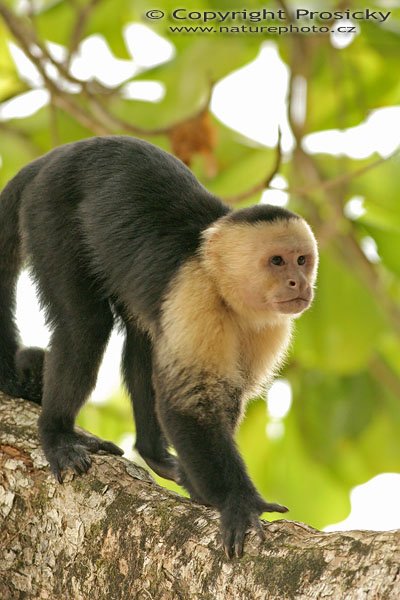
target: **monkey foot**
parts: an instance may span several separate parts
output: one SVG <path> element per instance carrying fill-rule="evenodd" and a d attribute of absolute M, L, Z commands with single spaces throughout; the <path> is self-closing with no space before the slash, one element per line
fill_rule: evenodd
<path fill-rule="evenodd" d="M 85 434 L 73 432 L 64 432 L 57 435 L 56 441 L 46 445 L 46 436 L 44 435 L 44 441 L 45 454 L 53 474 L 59 483 L 63 482 L 62 474 L 65 469 L 69 468 L 79 475 L 87 472 L 91 464 L 90 453 L 95 454 L 110 454 L 122 456 L 123 450 L 111 442 L 103 440 L 99 438 Z"/>

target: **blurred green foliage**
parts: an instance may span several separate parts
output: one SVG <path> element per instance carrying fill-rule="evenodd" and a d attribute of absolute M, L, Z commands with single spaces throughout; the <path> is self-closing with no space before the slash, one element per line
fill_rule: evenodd
<path fill-rule="evenodd" d="M 155 8 L 153 0 L 76 0 L 46 0 L 26 4 L 33 13 L 20 14 L 16 7 L 21 3 L 0 0 L 0 104 L 32 88 L 18 72 L 9 51 L 9 42 L 19 45 L 35 64 L 52 101 L 29 118 L 0 120 L 0 187 L 25 163 L 58 144 L 102 133 L 135 133 L 179 154 L 183 139 L 188 146 L 191 166 L 209 189 L 228 199 L 244 192 L 246 204 L 260 200 L 259 186 L 272 170 L 277 151 L 246 140 L 211 116 L 204 120 L 211 84 L 255 59 L 263 42 L 272 39 L 290 70 L 291 80 L 301 75 L 308 85 L 305 123 L 295 123 L 290 115 L 292 96 L 288 96 L 288 115 L 297 146 L 278 167 L 292 190 L 290 206 L 309 219 L 320 241 L 321 263 L 317 296 L 313 308 L 299 320 L 294 346 L 283 374 L 293 387 L 293 407 L 283 421 L 283 435 L 275 438 L 266 434 L 269 418 L 264 400 L 255 401 L 250 407 L 237 438 L 252 475 L 265 497 L 291 506 L 291 517 L 319 527 L 343 519 L 349 510 L 349 489 L 380 472 L 400 470 L 400 206 L 398 198 L 399 157 L 360 171 L 378 157 L 363 160 L 306 153 L 301 143 L 305 134 L 330 128 L 346 128 L 362 123 L 373 109 L 400 104 L 399 56 L 400 52 L 400 9 L 393 9 L 388 23 L 358 21 L 361 32 L 347 48 L 333 48 L 328 35 L 237 35 L 173 34 L 168 30 L 169 20 L 143 21 L 144 12 Z M 145 23 L 174 44 L 177 53 L 169 62 L 139 72 L 131 81 L 156 80 L 166 85 L 166 96 L 158 103 L 124 99 L 120 86 L 111 90 L 91 80 L 72 92 L 60 82 L 72 81 L 69 60 L 83 39 L 94 33 L 102 35 L 117 58 L 130 59 L 122 29 L 131 22 Z M 80 424 L 101 436 L 117 441 L 133 428 L 128 400 L 117 396 L 104 405 L 87 405 L 80 417 Z M 242 1 L 197 0 L 195 10 L 243 10 Z M 355 195 L 364 197 L 364 215 L 351 220 L 344 209 L 347 201 Z M 48 55 L 46 40 L 66 46 L 66 62 L 57 65 Z M 376 241 L 380 262 L 369 262 L 362 250 L 362 242 L 367 236 Z M 357 8 L 385 10 L 382 3 L 357 2 Z M 177 7 L 174 0 L 155 3 L 167 12 Z M 257 0 L 247 0 L 246 9 L 260 9 Z M 266 2 L 269 11 L 281 8 L 283 3 Z M 342 2 L 331 2 L 330 9 L 342 10 Z M 56 76 L 52 76 L 48 67 L 52 61 Z M 307 3 L 322 11 L 316 2 Z"/>

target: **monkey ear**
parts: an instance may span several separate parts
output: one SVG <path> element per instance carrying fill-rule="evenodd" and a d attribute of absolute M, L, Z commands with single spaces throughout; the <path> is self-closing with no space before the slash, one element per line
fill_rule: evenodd
<path fill-rule="evenodd" d="M 211 242 L 221 237 L 221 228 L 222 226 L 220 222 L 216 222 L 218 223 L 214 223 L 202 232 L 203 237 L 206 242 Z"/>
<path fill-rule="evenodd" d="M 218 222 L 213 224 L 202 232 L 203 242 L 202 247 L 202 251 L 203 257 L 206 263 L 210 265 L 212 264 L 217 253 L 217 248 L 218 242 L 222 236 L 222 224 Z"/>

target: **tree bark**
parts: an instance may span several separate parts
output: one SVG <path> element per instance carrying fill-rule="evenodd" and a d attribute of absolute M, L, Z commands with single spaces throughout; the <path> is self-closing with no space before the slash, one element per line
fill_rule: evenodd
<path fill-rule="evenodd" d="M 368 600 L 400 597 L 400 531 L 384 532 L 355 531 L 342 533 L 323 533 L 299 523 L 282 520 L 264 524 L 266 540 L 262 545 L 254 534 L 248 534 L 244 559 L 227 561 L 221 548 L 218 531 L 218 515 L 216 511 L 199 506 L 156 485 L 146 471 L 123 458 L 107 456 L 95 456 L 89 473 L 81 478 L 68 474 L 63 485 L 57 484 L 50 473 L 37 439 L 36 424 L 39 408 L 28 402 L 0 395 L 0 599 L 5 600 L 35 599 L 108 600 L 141 599 L 145 600 L 213 599 L 304 599 L 319 598 Z"/>

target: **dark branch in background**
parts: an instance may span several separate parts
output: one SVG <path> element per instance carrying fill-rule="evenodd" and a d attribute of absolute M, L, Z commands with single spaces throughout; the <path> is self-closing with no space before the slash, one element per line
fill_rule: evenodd
<path fill-rule="evenodd" d="M 278 127 L 278 138 L 276 148 L 275 159 L 274 164 L 271 171 L 265 180 L 257 184 L 250 189 L 236 195 L 224 198 L 225 201 L 233 205 L 239 203 L 255 194 L 263 191 L 266 189 L 270 188 L 270 184 L 273 179 L 278 173 L 280 169 L 282 161 L 282 156 L 281 139 L 282 135 L 280 127 Z"/>
<path fill-rule="evenodd" d="M 97 134 L 102 135 L 108 133 L 101 123 L 96 120 L 89 114 L 74 100 L 67 94 L 57 87 L 55 83 L 47 75 L 44 62 L 43 49 L 37 39 L 32 28 L 28 28 L 23 20 L 16 17 L 4 4 L 0 3 L 0 14 L 8 28 L 20 45 L 27 57 L 31 60 L 38 70 L 44 81 L 46 87 L 49 91 L 53 99 L 55 105 L 65 110 L 74 116 L 77 121 Z M 41 50 L 41 56 L 36 56 L 33 49 L 35 46 Z"/>
<path fill-rule="evenodd" d="M 73 55 L 77 50 L 80 42 L 84 35 L 86 26 L 93 11 L 101 0 L 90 0 L 85 6 L 80 6 L 78 2 L 72 2 L 77 12 L 75 23 L 71 36 L 68 48 L 68 59 L 65 67 L 68 69 Z"/>
<path fill-rule="evenodd" d="M 100 100 L 98 94 L 110 96 L 116 93 L 97 82 L 87 82 L 79 80 L 73 77 L 66 66 L 54 59 L 35 33 L 33 25 L 28 26 L 26 21 L 18 17 L 6 6 L 0 2 L 0 13 L 6 25 L 21 47 L 25 54 L 37 68 L 44 81 L 46 87 L 51 94 L 55 105 L 72 115 L 78 122 L 98 135 L 112 134 L 122 130 L 129 133 L 146 137 L 157 135 L 167 135 L 176 127 L 187 120 L 186 118 L 180 121 L 164 127 L 149 129 L 137 126 L 117 117 L 107 110 Z M 81 89 L 81 93 L 72 95 L 63 90 L 47 75 L 46 68 L 47 61 L 56 67 L 61 77 L 70 82 L 79 85 Z M 208 105 L 211 91 L 207 97 L 207 103 L 198 110 L 190 119 L 194 118 L 203 112 Z M 92 111 L 87 110 L 77 101 L 80 97 L 86 100 Z M 39 56 L 35 53 L 34 48 L 41 50 Z M 91 11 L 94 6 L 95 0 L 91 4 Z"/>
<path fill-rule="evenodd" d="M 55 147 L 60 144 L 60 140 L 58 128 L 57 113 L 57 107 L 56 102 L 53 96 L 51 96 L 50 107 L 49 106 L 50 114 L 50 128 L 52 144 Z"/>

